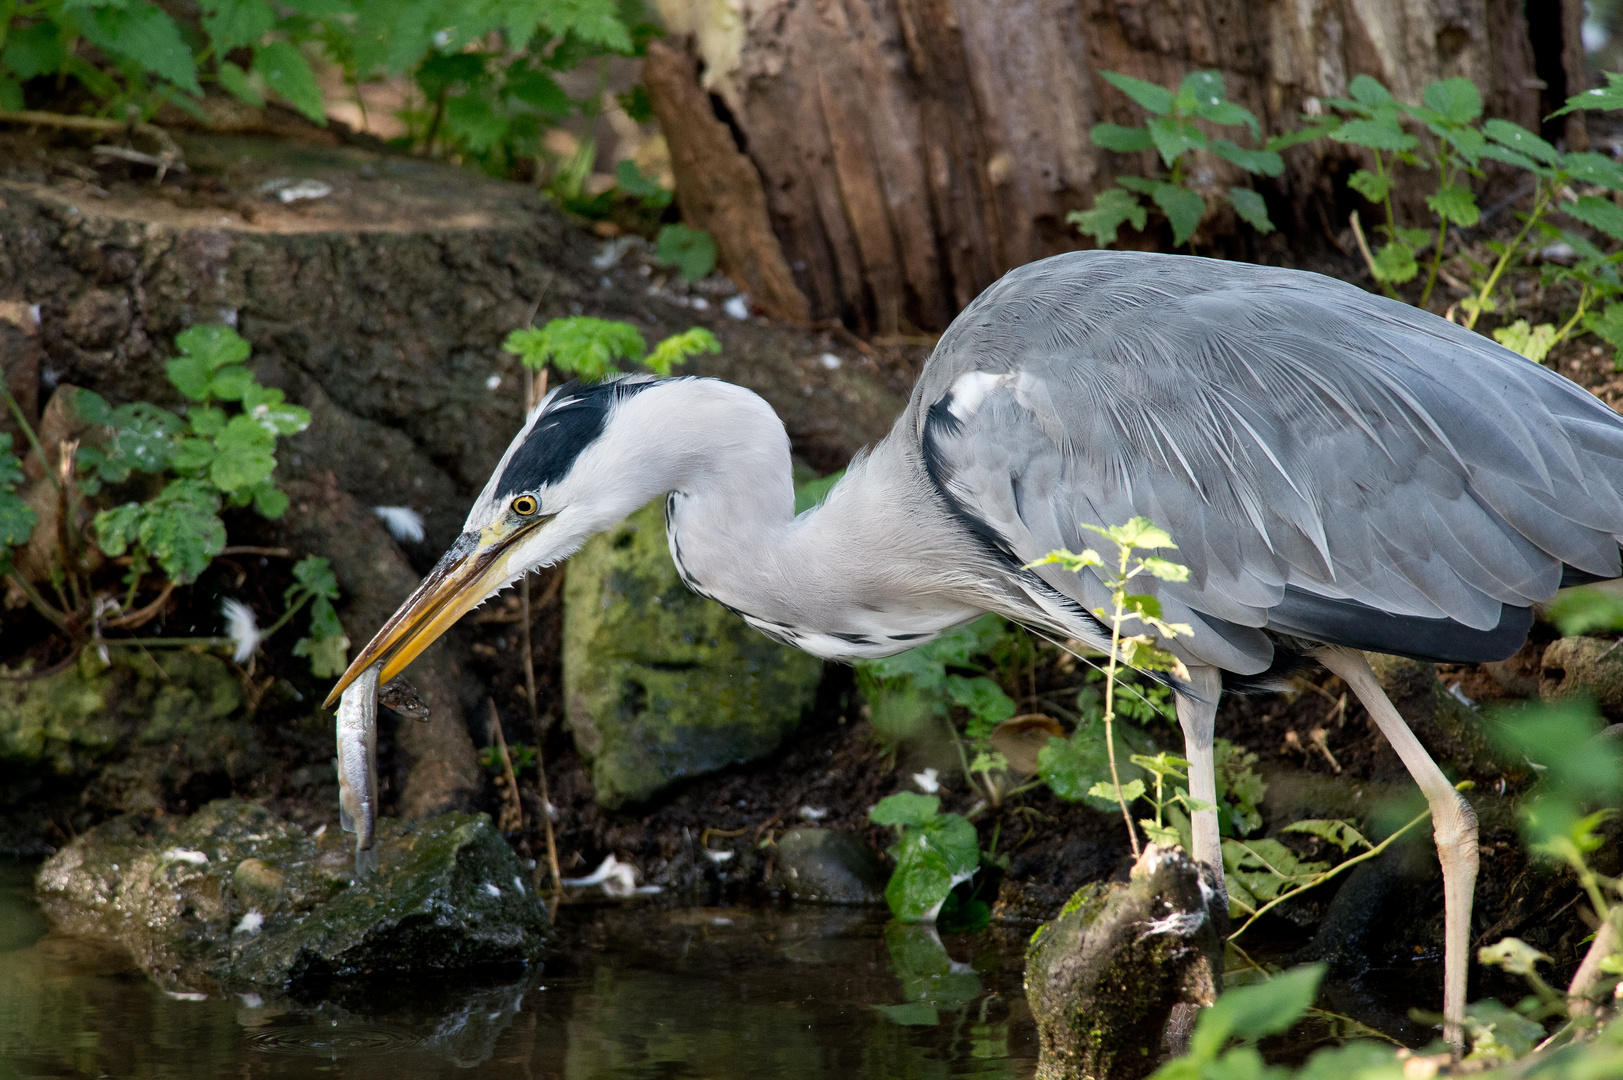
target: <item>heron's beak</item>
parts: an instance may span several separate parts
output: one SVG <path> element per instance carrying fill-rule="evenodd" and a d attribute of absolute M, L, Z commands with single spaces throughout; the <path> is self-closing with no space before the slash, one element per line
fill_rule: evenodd
<path fill-rule="evenodd" d="M 516 542 L 550 518 L 542 517 L 513 526 L 504 522 L 462 535 L 417 588 L 356 657 L 323 704 L 330 709 L 344 691 L 364 670 L 383 659 L 384 665 L 378 681 L 380 685 L 395 677 L 454 623 L 515 576 L 509 565 Z"/>

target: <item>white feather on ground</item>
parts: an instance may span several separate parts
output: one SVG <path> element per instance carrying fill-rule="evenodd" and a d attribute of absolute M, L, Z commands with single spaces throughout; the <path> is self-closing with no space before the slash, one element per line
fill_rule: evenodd
<path fill-rule="evenodd" d="M 422 516 L 411 507 L 389 506 L 375 506 L 372 511 L 385 523 L 388 530 L 397 541 L 416 543 L 423 541 L 425 533 Z"/>
<path fill-rule="evenodd" d="M 221 613 L 226 623 L 226 632 L 234 644 L 233 660 L 239 664 L 248 660 L 258 648 L 261 641 L 261 635 L 254 612 L 247 604 L 232 598 L 222 600 Z"/>

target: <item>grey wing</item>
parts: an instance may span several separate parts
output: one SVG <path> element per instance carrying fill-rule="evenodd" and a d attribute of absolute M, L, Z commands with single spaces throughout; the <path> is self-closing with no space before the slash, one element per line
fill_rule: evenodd
<path fill-rule="evenodd" d="M 1532 603 L 1549 598 L 1567 577 L 1620 577 L 1619 543 L 1623 536 L 1623 418 L 1562 377 L 1446 320 L 1319 275 L 1177 256 L 1088 251 L 1049 259 L 1012 272 L 975 301 L 944 335 L 914 394 L 914 422 L 932 478 L 950 502 L 1011 559 L 1027 563 L 1058 547 L 1100 546 L 1078 523 L 1106 526 L 1143 514 L 1171 532 L 1190 582 L 1159 587 L 1168 618 L 1197 627 L 1183 652 L 1241 675 L 1264 671 L 1273 660 L 1269 630 L 1309 639 L 1440 659 L 1492 659 L 1512 654 L 1525 638 Z M 1101 582 L 1049 568 L 1037 573 L 1090 610 L 1106 598 Z"/>

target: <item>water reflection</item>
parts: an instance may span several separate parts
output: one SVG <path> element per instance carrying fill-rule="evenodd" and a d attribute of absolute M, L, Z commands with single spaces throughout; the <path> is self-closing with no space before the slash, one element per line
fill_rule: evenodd
<path fill-rule="evenodd" d="M 609 909 L 565 911 L 557 954 L 544 971 L 494 973 L 460 985 L 424 981 L 327 988 L 319 997 L 301 999 L 254 994 L 195 1001 L 167 997 L 121 954 L 92 943 L 50 934 L 28 895 L 29 866 L 0 864 L 0 1080 L 30 1076 L 142 1075 L 157 1078 L 278 1078 L 323 1074 L 383 1078 L 452 1076 L 477 1065 L 481 1076 L 539 1078 L 756 1078 L 1030 1076 L 1035 1066 L 1035 1037 L 1018 988 L 1019 960 L 983 939 L 941 939 L 929 927 L 890 925 L 871 912 L 837 909 Z"/>

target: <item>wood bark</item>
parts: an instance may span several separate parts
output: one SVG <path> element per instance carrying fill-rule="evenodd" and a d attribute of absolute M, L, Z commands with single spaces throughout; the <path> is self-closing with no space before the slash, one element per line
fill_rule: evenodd
<path fill-rule="evenodd" d="M 1549 84 L 1537 72 L 1561 72 L 1568 93 L 1582 84 L 1582 57 L 1568 4 L 1526 4 L 1520 0 L 912 0 L 660 0 L 667 30 L 700 61 L 700 83 L 760 177 L 774 232 L 814 318 L 839 318 L 864 331 L 891 334 L 938 329 L 1002 272 L 1033 259 L 1088 245 L 1064 220 L 1122 173 L 1153 174 L 1153 155 L 1118 155 L 1093 147 L 1087 133 L 1098 121 L 1141 124 L 1145 114 L 1099 76 L 1109 70 L 1171 85 L 1193 70 L 1217 69 L 1225 76 L 1231 98 L 1253 110 L 1267 135 L 1294 128 L 1362 73 L 1374 75 L 1404 101 L 1416 101 L 1434 79 L 1464 75 L 1482 88 L 1488 113 L 1537 129 Z M 1347 147 L 1324 140 L 1289 151 L 1285 176 L 1259 184 L 1285 237 L 1308 231 L 1320 236 L 1320 215 L 1309 204 L 1347 199 L 1325 175 L 1349 170 Z M 700 137 L 679 122 L 665 126 L 675 156 Z M 1196 165 L 1212 186 L 1229 183 L 1226 165 L 1213 159 Z M 1535 38 L 1554 53 L 1535 58 Z M 649 85 L 656 103 L 668 91 Z"/>

